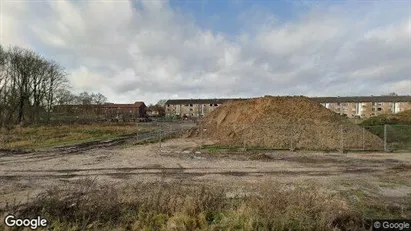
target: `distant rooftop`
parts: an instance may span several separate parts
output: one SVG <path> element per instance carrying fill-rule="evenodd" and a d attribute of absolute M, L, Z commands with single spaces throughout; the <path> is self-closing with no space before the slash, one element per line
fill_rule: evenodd
<path fill-rule="evenodd" d="M 192 104 L 221 104 L 227 101 L 234 100 L 245 100 L 248 98 L 216 98 L 214 99 L 171 99 L 167 100 L 165 104 L 177 105 Z"/>

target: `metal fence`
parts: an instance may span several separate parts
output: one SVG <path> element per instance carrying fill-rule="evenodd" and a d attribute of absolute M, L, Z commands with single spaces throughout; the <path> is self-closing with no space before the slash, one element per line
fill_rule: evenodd
<path fill-rule="evenodd" d="M 148 143 L 157 143 L 159 152 L 171 152 L 173 148 L 172 145 L 164 143 L 167 139 L 179 137 L 190 137 L 195 139 L 200 149 L 227 149 L 240 151 L 253 150 L 293 150 L 334 151 L 344 152 L 347 151 L 383 151 L 387 152 L 396 151 L 411 151 L 411 125 L 381 125 L 361 127 L 353 124 L 335 125 L 316 125 L 312 124 L 278 125 L 273 124 L 269 125 L 265 124 L 260 126 L 253 124 L 226 126 L 207 126 L 207 129 L 198 121 L 189 120 L 187 121 L 162 121 L 160 120 L 147 123 L 136 123 L 136 141 L 141 144 Z"/>
<path fill-rule="evenodd" d="M 411 125 L 386 125 L 362 127 L 350 124 L 340 125 L 270 125 L 264 124 L 264 126 L 252 125 L 219 126 L 203 128 L 199 125 L 196 130 L 197 132 L 196 136 L 201 139 L 202 148 L 213 148 L 247 150 L 257 150 L 261 149 L 278 150 L 307 150 L 330 151 L 383 151 L 387 152 L 394 151 L 407 151 L 411 150 Z M 207 142 L 213 140 L 215 144 L 208 145 Z"/>
<path fill-rule="evenodd" d="M 384 128 L 384 135 L 385 143 L 386 145 L 385 150 L 398 150 L 402 151 L 407 150 L 411 150 L 411 125 L 386 125 Z"/>
<path fill-rule="evenodd" d="M 229 149 L 233 151 L 258 150 L 303 150 L 326 151 L 383 151 L 387 152 L 392 151 L 411 151 L 411 125 L 383 125 L 363 127 L 351 124 L 339 125 L 317 125 L 309 124 L 281 125 L 269 124 L 259 125 L 251 124 L 228 126 L 209 126 L 205 127 L 198 121 L 156 121 L 145 123 L 136 123 L 136 130 L 135 139 L 136 144 L 155 143 L 159 152 L 173 152 L 173 143 L 164 143 L 167 139 L 179 137 L 189 137 L 194 138 L 200 149 Z"/>
<path fill-rule="evenodd" d="M 154 143 L 158 143 L 158 151 L 166 151 L 167 148 L 163 146 L 164 143 L 167 139 L 179 137 L 183 136 L 189 129 L 194 127 L 198 124 L 194 121 L 190 120 L 191 121 L 157 121 L 146 123 L 137 123 L 136 142 L 137 144 Z"/>

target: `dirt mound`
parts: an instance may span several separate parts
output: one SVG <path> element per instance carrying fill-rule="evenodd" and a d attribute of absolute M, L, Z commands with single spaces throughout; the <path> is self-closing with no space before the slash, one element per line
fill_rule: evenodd
<path fill-rule="evenodd" d="M 328 149 L 337 150 L 341 148 L 342 144 L 348 149 L 361 149 L 364 147 L 368 150 L 381 150 L 383 146 L 383 140 L 349 121 L 345 118 L 329 110 L 306 97 L 293 97 L 289 96 L 283 97 L 264 96 L 266 97 L 240 101 L 231 101 L 224 104 L 217 109 L 207 115 L 198 126 L 189 132 L 188 137 L 201 137 L 215 140 L 219 144 L 252 147 L 258 147 L 282 149 Z"/>

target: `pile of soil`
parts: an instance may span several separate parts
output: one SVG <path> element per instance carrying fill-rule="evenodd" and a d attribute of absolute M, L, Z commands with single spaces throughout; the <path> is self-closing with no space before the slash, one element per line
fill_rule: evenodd
<path fill-rule="evenodd" d="M 221 145 L 283 149 L 340 150 L 343 142 L 345 149 L 361 149 L 365 146 L 366 150 L 381 150 L 383 147 L 383 141 L 375 135 L 352 123 L 346 118 L 339 115 L 306 97 L 301 96 L 297 97 L 291 96 L 278 97 L 268 96 L 264 97 L 238 101 L 231 101 L 222 105 L 210 113 L 201 121 L 199 125 L 188 133 L 188 137 L 199 137 L 211 139 Z"/>

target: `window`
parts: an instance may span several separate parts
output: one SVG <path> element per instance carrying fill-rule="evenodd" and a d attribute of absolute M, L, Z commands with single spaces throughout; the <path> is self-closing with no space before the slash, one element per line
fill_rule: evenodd
<path fill-rule="evenodd" d="M 379 108 L 376 110 L 381 111 L 382 111 L 382 108 Z"/>
<path fill-rule="evenodd" d="M 170 106 L 168 103 L 167 107 L 171 107 Z"/>
<path fill-rule="evenodd" d="M 218 104 L 214 104 L 214 106 L 218 106 Z"/>
<path fill-rule="evenodd" d="M 194 106 L 192 105 L 194 104 L 190 104 L 190 107 Z"/>
<path fill-rule="evenodd" d="M 191 109 L 190 107 L 190 111 L 193 111 L 192 107 Z"/>
<path fill-rule="evenodd" d="M 210 104 L 210 106 L 213 106 L 213 104 Z"/>
<path fill-rule="evenodd" d="M 184 106 L 188 107 L 190 105 L 187 104 Z"/>

